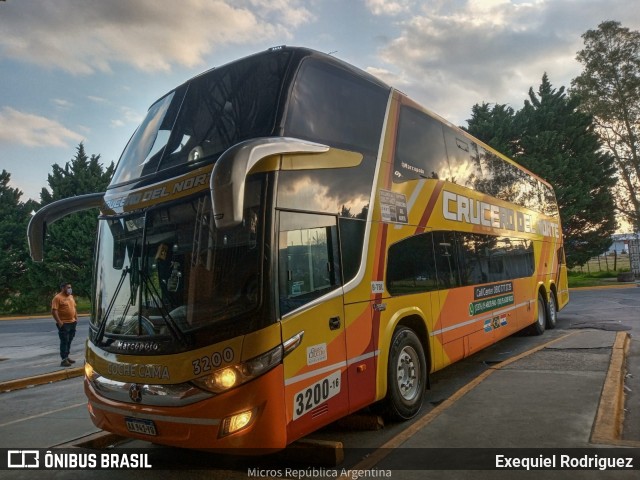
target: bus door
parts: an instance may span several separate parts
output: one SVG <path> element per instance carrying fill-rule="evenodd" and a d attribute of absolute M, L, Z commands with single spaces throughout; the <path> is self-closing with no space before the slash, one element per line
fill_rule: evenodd
<path fill-rule="evenodd" d="M 288 440 L 292 441 L 346 414 L 349 406 L 346 369 L 345 320 L 336 216 L 280 211 L 279 215 L 278 278 L 279 305 L 283 342 L 285 346 L 284 368 L 285 372 L 285 398 L 288 426 Z"/>

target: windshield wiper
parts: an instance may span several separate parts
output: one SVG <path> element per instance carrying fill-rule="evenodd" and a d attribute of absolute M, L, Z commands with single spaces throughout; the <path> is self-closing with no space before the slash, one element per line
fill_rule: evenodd
<path fill-rule="evenodd" d="M 123 268 L 122 274 L 114 293 L 102 319 L 100 323 L 94 340 L 94 344 L 98 345 L 102 340 L 106 327 L 107 320 L 109 317 L 126 277 L 132 269 L 128 266 Z"/>

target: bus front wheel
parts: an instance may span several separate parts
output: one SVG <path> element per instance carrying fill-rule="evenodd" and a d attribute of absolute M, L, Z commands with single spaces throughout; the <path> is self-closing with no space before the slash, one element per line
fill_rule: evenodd
<path fill-rule="evenodd" d="M 426 381 L 426 364 L 424 350 L 418 337 L 410 328 L 402 327 L 394 332 L 389 353 L 388 370 L 388 391 L 385 403 L 387 416 L 393 420 L 406 420 L 415 416 L 419 411 L 423 403 Z"/>

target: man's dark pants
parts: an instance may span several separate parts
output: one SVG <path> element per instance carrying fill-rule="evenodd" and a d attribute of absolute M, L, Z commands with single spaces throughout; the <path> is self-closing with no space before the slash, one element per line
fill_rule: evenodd
<path fill-rule="evenodd" d="M 58 332 L 60 340 L 60 355 L 63 361 L 69 356 L 72 341 L 75 336 L 76 330 L 76 322 L 71 323 L 63 323 L 62 327 L 58 327 Z"/>

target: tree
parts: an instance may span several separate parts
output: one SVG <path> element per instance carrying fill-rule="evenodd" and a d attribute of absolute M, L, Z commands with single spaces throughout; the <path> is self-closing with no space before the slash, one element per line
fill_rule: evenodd
<path fill-rule="evenodd" d="M 639 155 L 640 123 L 640 32 L 623 28 L 619 22 L 605 21 L 600 24 L 596 30 L 588 30 L 583 36 L 585 48 L 577 53 L 577 60 L 585 66 L 583 72 L 572 81 L 573 92 L 581 97 L 583 109 L 593 115 L 597 123 L 597 131 L 603 143 L 614 158 L 618 179 L 616 191 L 618 211 L 633 225 L 635 231 L 640 231 L 640 159 Z"/>
<path fill-rule="evenodd" d="M 42 302 L 57 290 L 57 284 L 63 280 L 73 283 L 74 292 L 86 296 L 90 296 L 94 248 L 96 236 L 98 209 L 93 209 L 73 214 L 57 221 L 49 226 L 46 232 L 44 262 L 38 263 L 30 262 L 29 276 L 25 280 L 28 284 L 27 288 L 38 302 Z M 101 156 L 97 155 L 86 156 L 84 146 L 81 142 L 76 149 L 76 156 L 62 167 L 54 163 L 52 173 L 47 176 L 50 190 L 43 188 L 40 195 L 42 206 L 57 200 L 77 195 L 105 191 L 115 168 L 112 162 L 105 170 L 99 161 Z"/>
<path fill-rule="evenodd" d="M 548 181 L 554 186 L 559 207 L 569 267 L 586 263 L 590 258 L 606 251 L 611 244 L 611 237 L 616 228 L 615 207 L 612 190 L 616 182 L 612 156 L 602 151 L 599 139 L 595 131 L 592 117 L 579 110 L 580 102 L 579 97 L 568 97 L 564 87 L 554 90 L 545 73 L 536 95 L 531 87 L 524 107 L 515 115 L 516 128 L 521 131 L 520 152 L 515 159 L 524 166 Z"/>
<path fill-rule="evenodd" d="M 19 311 L 21 302 L 19 284 L 21 278 L 25 273 L 28 254 L 26 235 L 26 229 L 29 219 L 29 212 L 36 206 L 35 202 L 31 201 L 24 203 L 19 200 L 22 195 L 20 190 L 9 186 L 10 174 L 4 169 L 0 174 L 0 312 L 7 313 Z"/>
<path fill-rule="evenodd" d="M 502 104 L 495 104 L 492 108 L 490 104 L 484 103 L 480 105 L 477 104 L 472 107 L 472 114 L 471 119 L 467 119 L 468 127 L 464 129 L 474 136 L 480 139 L 500 152 L 509 156 L 514 156 L 518 136 L 514 130 L 514 119 L 515 113 L 512 107 Z"/>
<path fill-rule="evenodd" d="M 523 108 L 514 114 L 510 113 L 507 107 L 497 105 L 492 109 L 487 106 L 472 109 L 473 116 L 469 121 L 468 131 L 495 148 L 503 147 L 502 152 L 552 184 L 555 190 L 559 207 L 569 267 L 584 264 L 588 259 L 605 251 L 611 243 L 611 236 L 615 230 L 615 206 L 610 190 L 615 183 L 613 161 L 610 155 L 602 152 L 598 137 L 595 133 L 592 118 L 579 110 L 580 98 L 567 96 L 564 88 L 554 89 L 545 73 L 537 93 L 531 88 Z"/>

